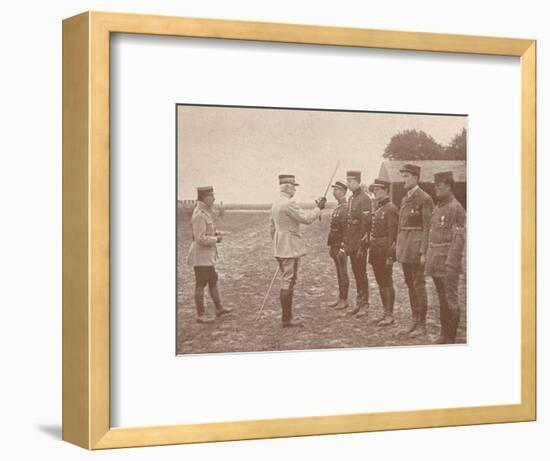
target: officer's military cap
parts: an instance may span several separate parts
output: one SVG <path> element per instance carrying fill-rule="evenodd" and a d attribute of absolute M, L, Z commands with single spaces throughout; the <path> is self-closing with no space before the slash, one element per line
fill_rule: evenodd
<path fill-rule="evenodd" d="M 355 171 L 351 170 L 353 171 L 347 171 L 347 179 L 354 179 L 358 181 L 359 182 L 361 182 L 361 171 Z"/>
<path fill-rule="evenodd" d="M 407 172 L 414 175 L 418 177 L 420 177 L 420 173 L 421 169 L 419 166 L 411 164 L 405 164 L 400 170 L 400 172 Z"/>
<path fill-rule="evenodd" d="M 336 181 L 335 184 L 332 185 L 332 188 L 339 188 L 341 189 L 345 192 L 347 192 L 348 188 L 346 184 L 342 181 Z"/>
<path fill-rule="evenodd" d="M 214 194 L 214 190 L 212 186 L 203 186 L 201 187 L 197 187 L 197 192 L 198 200 L 202 200 L 204 198 L 209 195 L 213 195 Z"/>
<path fill-rule="evenodd" d="M 373 192 L 375 187 L 379 187 L 383 188 L 387 191 L 389 191 L 390 186 L 390 182 L 382 179 L 377 179 L 373 180 L 375 181 L 369 186 L 369 192 Z"/>
<path fill-rule="evenodd" d="M 300 185 L 295 182 L 295 177 L 296 176 L 292 175 L 283 174 L 278 176 L 280 185 L 285 184 L 291 184 L 296 186 Z"/>
<path fill-rule="evenodd" d="M 452 171 L 448 171 L 444 172 L 439 172 L 434 174 L 434 183 L 439 183 L 441 182 L 449 184 L 454 184 L 454 180 Z"/>

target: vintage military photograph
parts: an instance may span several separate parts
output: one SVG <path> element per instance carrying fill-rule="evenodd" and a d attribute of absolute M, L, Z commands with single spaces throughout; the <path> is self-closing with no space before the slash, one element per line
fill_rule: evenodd
<path fill-rule="evenodd" d="M 176 352 L 182 354 L 307 350 L 377 347 L 466 344 L 467 340 L 467 196 L 467 152 L 468 116 L 460 114 L 399 113 L 318 109 L 177 104 L 176 109 L 176 242 L 177 263 Z"/>

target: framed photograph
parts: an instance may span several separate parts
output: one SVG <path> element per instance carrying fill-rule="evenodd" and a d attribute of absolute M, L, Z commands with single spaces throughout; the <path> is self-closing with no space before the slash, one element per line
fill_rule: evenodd
<path fill-rule="evenodd" d="M 87 12 L 63 21 L 63 439 L 88 449 L 95 449 L 523 421 L 536 419 L 536 334 L 535 263 L 536 42 L 532 40 L 235 21 Z"/>

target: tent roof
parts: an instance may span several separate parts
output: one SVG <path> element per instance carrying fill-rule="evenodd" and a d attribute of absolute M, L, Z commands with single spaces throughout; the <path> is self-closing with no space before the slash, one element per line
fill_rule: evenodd
<path fill-rule="evenodd" d="M 452 171 L 454 176 L 455 182 L 466 182 L 466 160 L 434 160 L 406 161 L 388 160 L 382 162 L 379 173 L 379 178 L 392 182 L 403 182 L 399 170 L 407 163 L 418 165 L 421 169 L 420 182 L 432 182 L 434 177 L 434 173 L 448 171 Z"/>

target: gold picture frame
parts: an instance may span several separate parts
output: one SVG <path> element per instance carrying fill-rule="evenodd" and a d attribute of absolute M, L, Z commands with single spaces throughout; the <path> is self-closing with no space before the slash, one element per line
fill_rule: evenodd
<path fill-rule="evenodd" d="M 92 12 L 86 12 L 63 21 L 63 363 L 63 440 L 90 449 L 97 449 L 296 436 L 507 422 L 532 421 L 536 418 L 536 52 L 536 40 L 284 24 Z M 522 265 L 521 296 L 521 404 L 325 416 L 146 427 L 113 428 L 110 424 L 110 186 L 109 138 L 110 37 L 112 33 L 147 34 L 392 49 L 521 57 L 521 172 L 522 190 L 521 257 Z"/>

